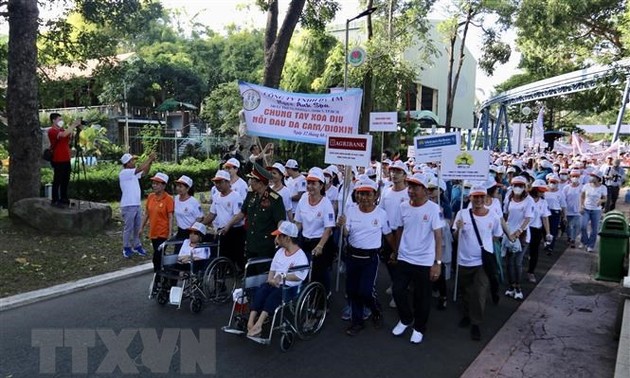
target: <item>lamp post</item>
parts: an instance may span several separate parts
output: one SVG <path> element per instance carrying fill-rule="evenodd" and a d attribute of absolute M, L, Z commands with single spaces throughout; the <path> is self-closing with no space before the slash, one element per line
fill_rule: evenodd
<path fill-rule="evenodd" d="M 208 126 L 206 129 L 206 160 L 209 160 L 210 146 L 209 138 L 212 133 L 212 131 L 210 127 Z"/>
<path fill-rule="evenodd" d="M 176 130 L 175 133 L 175 151 L 174 149 L 175 155 L 175 164 L 178 164 L 178 138 L 181 138 L 182 136 L 182 132 L 178 130 Z"/>
<path fill-rule="evenodd" d="M 349 30 L 349 26 L 350 22 L 361 18 L 371 14 L 378 9 L 377 7 L 371 7 L 352 18 L 346 20 L 345 33 L 345 52 L 344 57 L 345 55 L 344 70 L 344 91 L 347 91 L 348 83 L 348 60 Z"/>

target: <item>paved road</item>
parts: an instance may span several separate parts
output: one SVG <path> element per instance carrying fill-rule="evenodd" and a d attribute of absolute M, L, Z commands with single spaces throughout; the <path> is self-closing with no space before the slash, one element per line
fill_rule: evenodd
<path fill-rule="evenodd" d="M 274 377 L 292 375 L 304 377 L 342 376 L 351 377 L 456 377 L 460 375 L 517 308 L 519 303 L 503 297 L 498 306 L 488 305 L 486 323 L 482 328 L 482 342 L 470 340 L 468 330 L 457 328 L 459 317 L 455 304 L 450 301 L 446 311 L 432 310 L 424 341 L 419 345 L 410 344 L 406 333 L 404 338 L 394 338 L 389 332 L 398 320 L 395 310 L 387 309 L 385 313 L 385 328 L 377 331 L 370 326 L 355 338 L 348 337 L 343 332 L 347 324 L 339 319 L 344 297 L 336 294 L 332 309 L 321 333 L 309 341 L 297 341 L 288 353 L 282 353 L 278 346 L 278 338 L 272 346 L 257 345 L 245 338 L 221 332 L 221 327 L 228 321 L 230 305 L 211 305 L 198 314 L 193 314 L 186 307 L 179 310 L 169 307 L 163 307 L 145 297 L 150 275 L 146 275 L 0 313 L 0 377 L 34 377 L 42 372 L 42 366 L 51 366 L 57 376 L 68 376 L 87 361 L 85 368 L 89 375 L 95 375 L 101 363 L 110 369 L 105 361 L 115 361 L 109 349 L 121 350 L 128 344 L 127 353 L 137 366 L 131 368 L 137 376 L 154 376 L 142 362 L 141 354 L 146 348 L 138 335 L 129 344 L 118 338 L 119 344 L 95 335 L 95 346 L 88 348 L 87 358 L 77 354 L 73 368 L 71 349 L 66 347 L 56 348 L 54 364 L 50 359 L 40 362 L 41 349 L 31 346 L 33 334 L 37 340 L 41 335 L 37 329 L 46 329 L 57 333 L 82 329 L 93 335 L 98 328 L 104 336 L 118 333 L 123 329 L 131 329 L 131 336 L 141 327 L 160 334 L 167 328 L 192 330 L 196 334 L 202 329 L 216 330 L 216 343 L 208 346 L 206 356 L 212 356 L 212 349 L 216 348 L 216 377 Z M 171 376 L 182 371 L 186 362 L 181 359 L 178 348 L 168 367 Z M 539 262 L 539 272 L 546 272 L 557 258 L 547 256 L 543 253 Z M 378 285 L 380 297 L 385 298 L 386 280 L 381 273 Z M 524 284 L 526 296 L 532 289 L 531 284 Z M 111 376 L 123 375 L 118 367 Z M 557 250 L 564 250 L 564 243 L 558 243 Z M 106 345 L 123 345 L 123 348 L 110 348 Z M 44 358 L 52 353 L 43 353 Z"/>

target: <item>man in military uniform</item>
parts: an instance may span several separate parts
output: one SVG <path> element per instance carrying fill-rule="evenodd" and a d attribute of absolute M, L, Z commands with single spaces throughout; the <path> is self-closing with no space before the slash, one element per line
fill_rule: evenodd
<path fill-rule="evenodd" d="M 222 233 L 226 233 L 232 225 L 236 224 L 241 220 L 246 218 L 246 258 L 265 257 L 273 258 L 275 251 L 274 239 L 270 233 L 276 230 L 280 221 L 286 220 L 286 211 L 281 196 L 269 187 L 269 182 L 272 178 L 271 173 L 260 165 L 255 163 L 251 173 L 247 175 L 251 189 L 248 193 L 239 213 L 234 216 L 224 228 Z"/>

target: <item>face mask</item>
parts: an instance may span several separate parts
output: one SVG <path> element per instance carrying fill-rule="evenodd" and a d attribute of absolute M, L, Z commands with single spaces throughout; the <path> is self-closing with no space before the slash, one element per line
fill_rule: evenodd
<path fill-rule="evenodd" d="M 470 192 L 470 189 L 464 189 L 463 192 L 464 196 L 468 196 Z"/>
<path fill-rule="evenodd" d="M 58 122 L 57 120 L 57 125 L 58 127 L 62 127 L 64 126 L 64 122 L 63 120 L 59 120 Z"/>
<path fill-rule="evenodd" d="M 555 189 L 557 188 L 557 184 L 553 183 L 552 183 L 548 185 L 550 189 Z"/>
<path fill-rule="evenodd" d="M 560 179 L 564 181 L 565 180 L 567 180 L 568 176 L 566 175 L 560 175 Z"/>
<path fill-rule="evenodd" d="M 590 178 L 589 181 L 591 183 L 596 183 L 599 181 L 595 178 Z"/>
<path fill-rule="evenodd" d="M 577 177 L 572 177 L 571 180 L 572 183 L 579 183 L 579 178 Z"/>
<path fill-rule="evenodd" d="M 519 187 L 514 187 L 513 189 L 513 193 L 517 195 L 521 195 L 523 193 L 524 189 L 525 188 Z"/>
<path fill-rule="evenodd" d="M 558 172 L 559 171 L 559 167 L 554 166 L 553 168 L 553 172 Z"/>
<path fill-rule="evenodd" d="M 489 176 L 493 178 L 496 178 L 496 173 L 492 172 L 490 172 Z"/>

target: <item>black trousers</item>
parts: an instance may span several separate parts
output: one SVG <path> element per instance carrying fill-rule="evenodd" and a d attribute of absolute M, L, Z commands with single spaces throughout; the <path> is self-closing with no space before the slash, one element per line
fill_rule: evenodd
<path fill-rule="evenodd" d="M 613 210 L 615 210 L 616 202 L 619 196 L 620 188 L 619 186 L 607 186 L 607 199 L 605 207 L 605 211 L 607 212 Z"/>
<path fill-rule="evenodd" d="M 529 248 L 529 264 L 528 273 L 533 274 L 537 266 L 539 254 L 539 250 L 541 242 L 544 236 L 544 227 L 539 228 L 531 227 L 529 229 L 531 233 Z"/>
<path fill-rule="evenodd" d="M 393 295 L 401 322 L 406 325 L 413 324 L 414 330 L 425 333 L 431 306 L 431 290 L 432 284 L 430 280 L 430 267 L 411 264 L 398 260 L 393 285 Z M 413 311 L 408 300 L 408 288 L 411 283 L 413 291 L 412 297 L 413 305 Z"/>
<path fill-rule="evenodd" d="M 51 162 L 53 169 L 52 197 L 52 203 L 58 203 L 69 204 L 68 189 L 70 179 L 71 175 L 71 164 L 68 160 L 68 162 Z"/>
<path fill-rule="evenodd" d="M 153 248 L 153 255 L 152 259 L 154 270 L 154 272 L 158 272 L 160 270 L 161 266 L 162 257 L 159 248 L 159 246 L 168 239 L 164 238 L 154 238 L 156 239 L 151 239 L 151 243 Z"/>
<path fill-rule="evenodd" d="M 240 270 L 244 270 L 246 260 L 245 259 L 245 246 L 246 232 L 243 226 L 239 227 L 233 227 L 224 235 L 220 236 L 220 255 L 229 258 Z"/>

